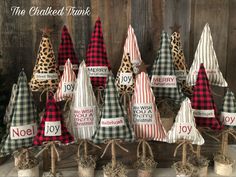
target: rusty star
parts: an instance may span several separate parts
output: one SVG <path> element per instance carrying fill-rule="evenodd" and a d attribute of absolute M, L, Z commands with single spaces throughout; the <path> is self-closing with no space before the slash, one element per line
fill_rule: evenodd
<path fill-rule="evenodd" d="M 138 74 L 142 72 L 145 72 L 146 74 L 147 70 L 147 69 L 150 65 L 145 64 L 142 60 L 142 62 L 138 67 L 137 65 L 138 70 Z"/>
<path fill-rule="evenodd" d="M 46 27 L 42 28 L 41 27 L 40 31 L 43 32 L 43 36 L 49 37 L 51 32 L 53 31 L 53 29 Z"/>
<path fill-rule="evenodd" d="M 176 32 L 180 32 L 181 25 L 180 25 L 175 22 L 173 26 L 170 27 L 170 28 L 172 31 L 172 33 Z"/>

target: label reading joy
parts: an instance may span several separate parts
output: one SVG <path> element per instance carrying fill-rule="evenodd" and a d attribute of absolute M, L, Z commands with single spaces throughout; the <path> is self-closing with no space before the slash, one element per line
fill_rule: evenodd
<path fill-rule="evenodd" d="M 186 74 L 185 70 L 176 70 L 175 72 L 177 80 L 177 82 L 181 82 L 185 80 L 186 80 Z"/>
<path fill-rule="evenodd" d="M 132 75 L 134 74 L 130 73 L 123 73 L 121 72 L 119 77 L 120 83 L 120 85 L 125 85 L 129 86 L 133 84 L 133 79 Z"/>
<path fill-rule="evenodd" d="M 201 110 L 193 109 L 194 116 L 197 117 L 212 118 L 214 118 L 215 117 L 214 110 Z"/>
<path fill-rule="evenodd" d="M 68 94 L 72 94 L 74 90 L 74 88 L 75 82 L 62 82 L 62 93 L 63 95 L 66 94 L 64 95 Z"/>
<path fill-rule="evenodd" d="M 176 123 L 176 127 L 177 129 L 176 133 L 180 136 L 193 136 L 194 134 L 194 126 L 192 124 L 188 123 Z"/>
<path fill-rule="evenodd" d="M 75 108 L 74 112 L 74 116 L 75 126 L 78 127 L 85 127 L 94 126 L 96 117 L 96 110 L 94 106 L 89 106 L 91 107 L 83 107 Z"/>
<path fill-rule="evenodd" d="M 112 127 L 123 126 L 124 124 L 124 117 L 120 117 L 116 118 L 108 118 L 106 119 L 102 118 L 100 124 L 101 127 Z"/>
<path fill-rule="evenodd" d="M 132 112 L 133 110 L 133 123 L 136 124 L 154 124 L 154 113 L 153 104 L 151 103 L 144 104 L 144 103 L 142 104 L 134 104 L 133 107 Z"/>
<path fill-rule="evenodd" d="M 58 79 L 58 77 L 57 73 L 35 73 L 35 78 L 39 80 L 45 80 Z"/>
<path fill-rule="evenodd" d="M 51 122 L 45 121 L 45 123 L 44 136 L 61 136 L 61 122 L 59 121 L 55 121 Z"/>
<path fill-rule="evenodd" d="M 221 115 L 221 119 L 224 125 L 232 126 L 236 126 L 236 113 L 222 112 Z"/>
<path fill-rule="evenodd" d="M 175 88 L 177 87 L 176 76 L 170 75 L 153 75 L 151 79 L 151 83 L 152 87 L 156 87 L 169 88 Z"/>
<path fill-rule="evenodd" d="M 21 126 L 13 126 L 15 127 L 11 126 L 10 129 L 10 138 L 13 139 L 24 139 L 34 137 L 36 133 L 37 128 L 35 122 L 34 124 L 30 124 Z"/>
<path fill-rule="evenodd" d="M 72 67 L 73 70 L 78 70 L 78 65 L 77 64 L 73 64 Z M 63 71 L 64 69 L 64 65 L 60 65 L 59 68 L 60 71 Z"/>
<path fill-rule="evenodd" d="M 90 66 L 88 67 L 87 67 L 90 77 L 107 77 L 108 73 L 109 73 L 108 68 L 109 67 L 103 66 Z"/>

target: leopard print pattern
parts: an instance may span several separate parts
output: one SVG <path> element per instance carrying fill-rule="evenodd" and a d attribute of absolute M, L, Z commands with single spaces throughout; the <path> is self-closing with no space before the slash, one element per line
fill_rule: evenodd
<path fill-rule="evenodd" d="M 171 46 L 172 54 L 174 62 L 175 70 L 181 70 L 186 71 L 186 75 L 188 73 L 187 64 L 186 66 L 183 50 L 181 46 L 180 38 L 180 34 L 178 32 L 174 32 L 171 36 Z M 182 80 L 181 82 L 177 82 L 180 84 L 182 91 L 186 96 L 191 97 L 193 91 L 191 86 L 189 86 L 186 84 L 186 80 Z"/>
<path fill-rule="evenodd" d="M 59 72 L 58 67 L 56 63 L 55 57 L 50 39 L 47 37 L 42 37 L 41 44 L 40 42 L 39 52 L 37 56 L 37 61 L 35 66 L 33 70 L 33 76 L 29 84 L 32 91 L 43 91 L 44 89 L 49 88 L 53 91 L 57 90 L 60 75 Z M 53 79 L 41 80 L 37 79 L 35 76 L 36 73 L 56 73 L 57 77 L 57 79 Z"/>
<path fill-rule="evenodd" d="M 124 54 L 124 55 L 122 59 L 121 65 L 118 71 L 117 76 L 115 82 L 116 85 L 119 92 L 123 92 L 124 93 L 128 92 L 132 93 L 134 89 L 134 74 L 131 62 L 130 63 L 130 58 L 129 54 Z M 129 85 L 120 84 L 120 76 L 121 74 L 119 73 L 132 73 L 132 83 L 133 84 Z"/>

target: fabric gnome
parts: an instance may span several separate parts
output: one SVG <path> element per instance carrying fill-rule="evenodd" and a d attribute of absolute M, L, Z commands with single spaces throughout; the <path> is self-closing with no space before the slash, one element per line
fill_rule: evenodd
<path fill-rule="evenodd" d="M 206 24 L 201 35 L 201 37 L 196 50 L 194 57 L 194 59 L 186 79 L 187 84 L 192 86 L 196 84 L 196 81 L 199 68 L 201 63 L 203 63 L 206 70 L 207 76 L 208 76 L 209 84 L 212 85 L 223 87 L 227 87 L 227 85 L 228 85 L 221 72 L 219 66 L 216 54 L 214 49 L 213 42 L 210 29 L 209 24 Z"/>
<path fill-rule="evenodd" d="M 59 68 L 61 75 L 63 72 L 64 66 L 68 59 L 70 59 L 71 62 L 73 67 L 74 72 L 77 73 L 79 62 L 78 58 L 74 50 L 74 46 L 70 35 L 68 30 L 66 26 L 64 25 L 62 29 L 61 38 L 61 42 L 59 46 L 58 55 L 58 62 Z"/>
<path fill-rule="evenodd" d="M 63 100 L 72 99 L 74 88 L 76 77 L 76 76 L 72 68 L 72 64 L 70 60 L 69 58 L 65 64 L 62 76 L 60 82 L 59 82 L 57 90 L 54 96 L 55 100 L 58 102 Z"/>

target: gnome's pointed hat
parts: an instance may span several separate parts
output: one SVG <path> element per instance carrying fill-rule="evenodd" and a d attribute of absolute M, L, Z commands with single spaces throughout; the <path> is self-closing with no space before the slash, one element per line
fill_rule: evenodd
<path fill-rule="evenodd" d="M 185 95 L 190 96 L 192 93 L 192 88 L 191 86 L 187 86 L 186 82 L 186 78 L 188 71 L 187 65 L 186 65 L 184 53 L 181 44 L 180 33 L 176 32 L 174 32 L 171 36 L 171 47 L 174 64 L 176 77 L 177 77 L 177 82 L 180 83 L 181 88 L 182 90 Z"/>
<path fill-rule="evenodd" d="M 181 107 L 175 119 L 175 122 L 170 130 L 168 131 L 167 136 L 167 142 L 170 143 L 174 143 L 178 141 L 179 140 L 183 140 L 181 139 L 192 141 L 192 145 L 193 144 L 201 145 L 204 144 L 204 140 L 203 138 L 197 129 L 196 126 L 194 117 L 193 112 L 189 98 L 187 98 L 182 102 Z"/>
<path fill-rule="evenodd" d="M 62 114 L 53 97 L 53 94 L 50 92 L 47 100 L 45 112 L 42 119 L 36 135 L 33 141 L 33 144 L 39 146 L 43 144 L 43 142 L 54 141 L 59 141 L 63 144 L 68 144 L 74 141 L 74 139 L 67 130 L 68 129 L 64 126 Z"/>
<path fill-rule="evenodd" d="M 66 63 L 68 58 L 69 58 L 73 66 L 73 71 L 78 70 L 79 61 L 74 50 L 74 48 L 72 40 L 68 30 L 66 26 L 63 26 L 61 36 L 61 42 L 59 46 L 58 55 L 58 60 L 59 70 L 62 71 L 63 71 L 65 63 Z"/>
<path fill-rule="evenodd" d="M 79 68 L 78 77 L 76 81 L 75 89 L 74 94 L 71 105 L 68 126 L 67 126 L 71 131 L 73 135 L 76 139 L 91 139 L 91 138 L 95 131 L 99 114 L 99 111 L 95 96 L 93 90 L 88 72 L 84 61 L 82 61 Z"/>
<path fill-rule="evenodd" d="M 221 115 L 221 121 L 222 121 L 224 125 L 231 126 L 236 126 L 236 102 L 234 93 L 228 89 L 227 90 L 227 91 L 224 97 L 224 99 Z"/>
<path fill-rule="evenodd" d="M 32 142 L 34 137 L 36 133 L 37 126 L 36 122 L 38 118 L 37 112 L 34 103 L 32 94 L 29 88 L 27 78 L 24 72 L 25 71 L 21 71 L 19 75 L 17 85 L 15 98 L 14 100 L 12 112 L 10 114 L 10 118 L 11 122 L 9 124 L 10 128 L 9 129 L 9 133 L 2 147 L 1 152 L 1 153 L 6 154 L 10 153 L 14 151 L 23 147 L 28 147 L 32 146 Z M 15 88 L 14 91 L 15 93 Z"/>
<path fill-rule="evenodd" d="M 32 91 L 42 91 L 45 89 L 57 90 L 56 89 L 58 85 L 60 74 L 56 62 L 53 50 L 52 44 L 50 39 L 47 35 L 43 35 L 42 39 L 40 43 L 39 50 L 37 57 L 36 65 L 34 66 L 32 80 L 31 78 L 30 84 L 29 82 Z"/>
<path fill-rule="evenodd" d="M 201 35 L 201 37 L 196 50 L 193 62 L 188 75 L 187 76 L 187 84 L 190 85 L 195 85 L 196 83 L 197 75 L 199 68 L 200 64 L 203 63 L 205 67 L 207 75 L 209 79 L 209 84 L 212 85 L 223 87 L 227 87 L 227 83 L 224 78 L 220 70 L 216 54 L 213 46 L 213 42 L 209 25 L 207 24 L 206 24 Z"/>
<path fill-rule="evenodd" d="M 129 54 L 124 54 L 122 59 L 120 67 L 117 73 L 116 79 L 115 81 L 118 91 L 121 92 L 125 93 L 130 92 L 132 93 L 134 88 L 134 73 L 132 67 L 132 63 L 131 65 Z"/>
<path fill-rule="evenodd" d="M 59 83 L 58 86 L 57 90 L 54 96 L 54 97 L 56 101 L 60 101 L 68 99 L 71 99 L 73 95 L 74 86 L 76 78 L 76 76 L 72 68 L 72 65 L 70 60 L 69 58 L 65 64 L 63 74 Z"/>
<path fill-rule="evenodd" d="M 159 113 L 157 107 L 155 103 L 155 98 L 151 88 L 150 81 L 147 75 L 143 72 L 141 72 L 141 73 L 137 75 L 135 84 L 134 93 L 132 97 L 131 107 L 132 113 L 132 123 L 135 134 L 137 138 L 152 140 L 161 141 L 165 141 L 166 137 L 166 132 L 162 124 Z"/>
<path fill-rule="evenodd" d="M 174 67 L 170 45 L 170 41 L 169 37 L 167 33 L 163 31 L 161 37 L 161 41 L 160 48 L 157 55 L 156 59 L 155 59 L 151 73 L 151 84 L 153 88 L 154 93 L 157 99 L 165 99 L 167 98 L 172 100 L 176 102 L 176 103 L 180 103 L 185 98 L 182 92 L 177 83 L 176 78 Z"/>
<path fill-rule="evenodd" d="M 209 82 L 206 74 L 205 69 L 203 64 L 201 64 L 199 69 L 197 78 L 196 83 L 195 87 L 194 85 L 193 93 L 191 101 L 193 110 L 194 110 L 194 114 L 197 126 L 202 127 L 208 127 L 215 130 L 219 130 L 223 128 L 220 124 L 219 117 L 218 119 L 217 113 L 217 109 L 215 104 L 213 98 L 209 84 Z"/>
<path fill-rule="evenodd" d="M 107 82 L 105 92 L 105 102 L 102 111 L 99 124 L 97 128 L 93 137 L 93 141 L 96 143 L 100 143 L 107 139 L 122 139 L 125 141 L 132 141 L 134 138 L 134 134 L 129 124 L 128 120 L 127 115 L 120 102 L 119 96 L 114 82 L 114 77 L 111 72 L 107 78 Z"/>
<path fill-rule="evenodd" d="M 86 54 L 86 65 L 87 65 L 93 87 L 105 86 L 106 82 L 106 78 L 109 72 L 108 72 L 110 69 L 110 64 L 108 60 L 106 50 L 104 41 L 103 36 L 101 23 L 100 18 L 98 18 L 95 24 L 94 30 L 91 37 Z"/>

